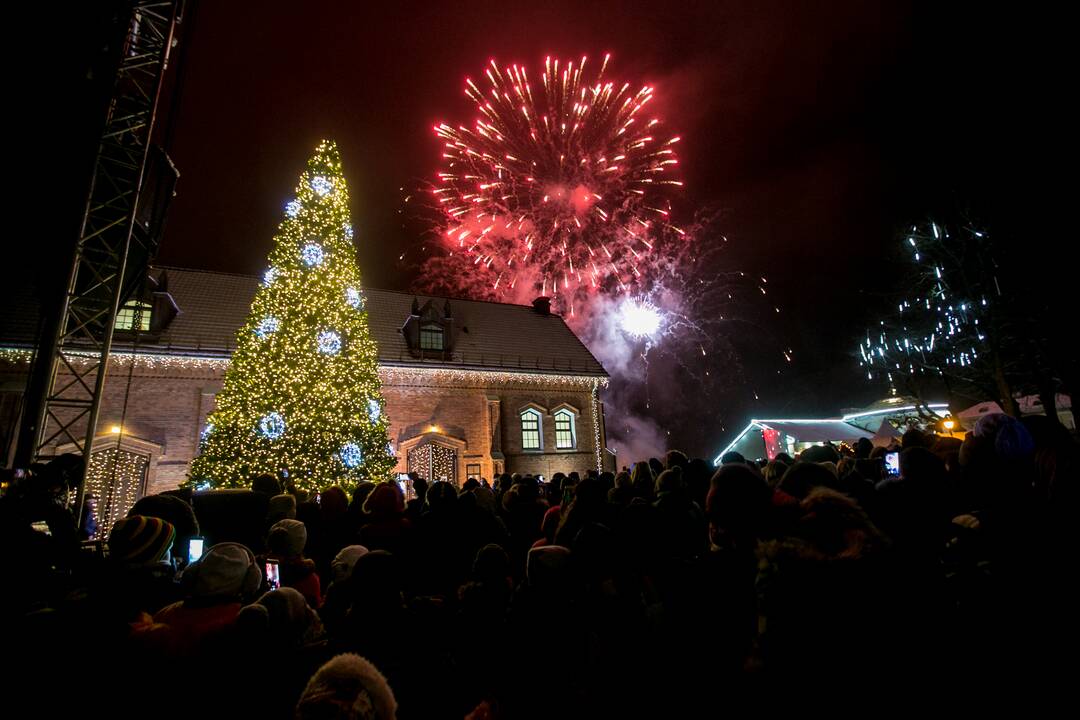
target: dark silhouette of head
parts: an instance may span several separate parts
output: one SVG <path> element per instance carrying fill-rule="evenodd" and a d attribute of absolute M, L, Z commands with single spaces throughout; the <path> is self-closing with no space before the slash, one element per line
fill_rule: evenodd
<path fill-rule="evenodd" d="M 252 481 L 251 488 L 254 492 L 270 496 L 281 494 L 282 490 L 281 486 L 277 478 L 268 474 L 262 474 L 255 477 Z"/>

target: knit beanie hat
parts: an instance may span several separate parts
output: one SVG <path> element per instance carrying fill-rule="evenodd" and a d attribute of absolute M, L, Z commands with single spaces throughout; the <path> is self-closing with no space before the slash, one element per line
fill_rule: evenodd
<path fill-rule="evenodd" d="M 1014 418 L 1002 413 L 991 413 L 980 418 L 970 434 L 972 441 L 967 448 L 961 447 L 961 464 L 967 464 L 978 450 L 992 447 L 995 455 L 1001 460 L 1022 460 L 1030 457 L 1035 447 L 1034 440 L 1025 426 Z"/>
<path fill-rule="evenodd" d="M 146 495 L 137 501 L 126 514 L 129 516 L 140 515 L 159 518 L 172 524 L 176 530 L 178 542 L 182 543 L 190 537 L 199 535 L 200 531 L 198 521 L 190 504 L 179 497 L 165 494 Z"/>
<path fill-rule="evenodd" d="M 289 645 L 300 645 L 316 641 L 323 633 L 323 626 L 316 612 L 310 607 L 302 594 L 293 588 L 284 587 L 264 593 L 256 602 L 242 608 L 236 621 L 241 631 L 253 634 L 262 634 L 272 641 Z"/>
<path fill-rule="evenodd" d="M 307 539 L 307 531 L 304 523 L 294 519 L 283 519 L 274 524 L 271 528 L 268 536 L 267 545 L 272 553 L 288 558 L 301 556 L 306 545 Z"/>
<path fill-rule="evenodd" d="M 341 654 L 323 665 L 310 679 L 297 705 L 295 716 L 299 720 L 336 717 L 363 720 L 396 720 L 397 703 L 386 679 L 374 665 L 364 658 L 355 654 Z"/>
<path fill-rule="evenodd" d="M 364 502 L 363 509 L 366 514 L 382 517 L 389 516 L 403 512 L 405 508 L 403 495 L 395 482 L 383 482 L 376 485 Z"/>
<path fill-rule="evenodd" d="M 495 508 L 495 496 L 493 491 L 489 488 L 482 485 L 472 490 L 477 506 L 488 511 L 493 512 Z"/>
<path fill-rule="evenodd" d="M 134 515 L 119 520 L 114 524 L 107 543 L 112 558 L 123 563 L 135 565 L 153 564 L 162 560 L 168 553 L 175 539 L 176 531 L 172 524 L 159 518 Z"/>
<path fill-rule="evenodd" d="M 211 547 L 202 558 L 188 567 L 181 576 L 181 581 L 189 595 L 196 597 L 235 597 L 254 592 L 263 578 L 253 554 L 247 547 L 238 543 L 220 543 Z"/>
<path fill-rule="evenodd" d="M 677 465 L 660 473 L 656 480 L 656 484 L 655 488 L 657 493 L 680 491 L 683 487 L 683 481 L 682 468 Z"/>
<path fill-rule="evenodd" d="M 333 581 L 338 582 L 344 581 L 350 577 L 358 559 L 370 551 L 365 546 L 359 545 L 351 545 L 344 548 L 338 552 L 331 564 Z"/>
<path fill-rule="evenodd" d="M 297 511 L 297 505 L 295 496 L 288 494 L 282 494 L 271 497 L 268 503 L 267 520 L 274 522 L 283 519 L 295 519 Z"/>
<path fill-rule="evenodd" d="M 568 548 L 556 545 L 551 545 L 532 549 L 528 552 L 526 572 L 526 578 L 528 585 L 535 588 L 554 589 L 567 585 L 568 580 L 567 576 L 570 570 L 571 552 Z"/>
<path fill-rule="evenodd" d="M 1007 418 L 999 425 L 994 444 L 997 455 L 1004 460 L 1022 460 L 1029 459 L 1035 451 L 1035 443 L 1029 431 L 1021 422 L 1010 416 L 1003 416 Z"/>

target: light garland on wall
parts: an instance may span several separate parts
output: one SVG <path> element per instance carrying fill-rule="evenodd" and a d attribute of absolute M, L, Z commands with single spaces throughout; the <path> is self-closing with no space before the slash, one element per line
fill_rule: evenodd
<path fill-rule="evenodd" d="M 594 434 L 594 447 L 598 473 L 603 472 L 603 465 L 599 413 L 599 388 L 602 384 L 598 381 L 594 381 L 592 385 L 590 393 Z M 604 379 L 604 386 L 608 385 L 606 379 Z"/>
<path fill-rule="evenodd" d="M 170 354 L 156 354 L 139 351 L 133 355 L 130 351 L 110 353 L 109 361 L 119 367 L 125 367 L 134 362 L 138 368 L 157 369 L 208 370 L 224 372 L 230 361 L 229 357 Z M 33 359 L 36 351 L 25 348 L 0 347 L 0 362 L 9 362 L 15 364 L 29 364 Z M 63 354 L 72 365 L 80 365 L 95 361 L 98 356 L 95 352 L 68 351 Z"/>
<path fill-rule="evenodd" d="M 481 386 L 489 386 L 493 383 L 508 385 L 519 384 L 549 386 L 590 390 L 595 384 L 599 387 L 607 387 L 609 382 L 607 378 L 593 375 L 569 375 L 505 371 L 418 367 L 380 366 L 380 376 L 384 385 L 407 384 L 424 384 L 431 383 L 458 386 L 471 384 Z"/>
<path fill-rule="evenodd" d="M 595 381 L 601 389 L 609 385 L 608 378 L 594 375 L 576 375 L 423 367 L 408 367 L 393 365 L 378 365 L 378 371 L 383 384 L 422 384 L 459 385 L 463 383 L 486 386 L 496 383 L 506 385 L 524 384 L 589 390 Z M 129 352 L 110 352 L 110 361 L 124 367 L 134 359 L 136 366 L 154 369 L 211 369 L 223 372 L 230 363 L 230 357 L 197 356 L 138 352 L 134 356 Z M 27 364 L 33 359 L 34 351 L 26 348 L 0 347 L 0 361 L 5 361 Z M 69 352 L 64 355 L 75 364 L 92 361 L 98 355 L 87 352 Z"/>

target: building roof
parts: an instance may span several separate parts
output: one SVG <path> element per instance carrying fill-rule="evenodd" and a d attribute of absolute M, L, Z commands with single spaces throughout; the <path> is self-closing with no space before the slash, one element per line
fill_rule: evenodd
<path fill-rule="evenodd" d="M 368 288 L 364 292 L 370 332 L 377 344 L 380 365 L 501 369 L 514 371 L 604 376 L 608 375 L 601 365 L 560 317 L 553 314 L 543 315 L 529 306 L 436 297 Z M 158 267 L 167 275 L 167 290 L 180 311 L 154 341 L 142 337 L 139 346 L 148 353 L 161 352 L 218 356 L 230 355 L 236 344 L 236 333 L 245 322 L 261 277 L 170 267 Z M 400 330 L 410 315 L 414 299 L 422 306 L 431 299 L 441 313 L 444 303 L 449 302 L 456 330 L 451 358 L 413 357 Z M 0 323 L 0 341 L 22 343 L 33 340 L 37 309 L 24 307 Z M 115 347 L 126 347 L 121 336 L 114 339 Z M 0 314 L 9 316 L 14 310 L 10 308 Z"/>
<path fill-rule="evenodd" d="M 811 419 L 809 420 L 759 420 L 753 421 L 762 426 L 775 430 L 792 437 L 798 442 L 855 441 L 861 438 L 871 438 L 872 434 L 843 420 L 837 419 Z"/>
<path fill-rule="evenodd" d="M 872 439 L 873 434 L 841 418 L 825 418 L 823 419 L 754 419 L 736 436 L 734 440 L 719 453 L 714 460 L 714 465 L 719 465 L 721 457 L 735 446 L 753 429 L 772 429 L 792 437 L 798 442 L 854 442 L 862 438 Z"/>

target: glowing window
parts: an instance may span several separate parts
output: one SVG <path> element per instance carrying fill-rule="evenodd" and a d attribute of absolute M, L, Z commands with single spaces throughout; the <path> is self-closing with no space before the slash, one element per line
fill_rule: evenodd
<path fill-rule="evenodd" d="M 536 410 L 530 409 L 521 413 L 522 448 L 525 450 L 538 450 L 542 449 L 541 431 L 541 416 Z"/>
<path fill-rule="evenodd" d="M 130 301 L 120 308 L 118 312 L 115 325 L 115 329 L 120 330 L 129 330 L 150 331 L 151 308 L 151 304 L 135 301 Z"/>
<path fill-rule="evenodd" d="M 576 436 L 574 415 L 568 410 L 564 409 L 557 411 L 554 416 L 555 422 L 556 449 L 572 449 L 576 447 Z"/>
<path fill-rule="evenodd" d="M 420 330 L 420 348 L 426 350 L 444 350 L 444 335 L 442 327 L 436 324 L 424 324 Z"/>

